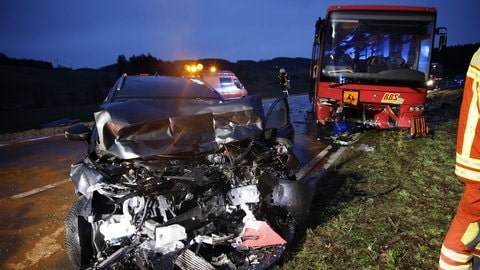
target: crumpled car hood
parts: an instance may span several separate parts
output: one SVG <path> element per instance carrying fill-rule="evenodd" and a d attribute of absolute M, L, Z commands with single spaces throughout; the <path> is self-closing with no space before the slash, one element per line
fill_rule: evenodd
<path fill-rule="evenodd" d="M 200 153 L 219 149 L 219 145 L 259 136 L 261 134 L 265 119 L 264 111 L 260 97 L 256 96 L 250 96 L 245 98 L 218 103 L 201 100 L 136 100 L 136 99 L 102 104 L 101 110 L 94 114 L 98 136 L 98 142 L 97 149 L 108 152 L 122 159 L 184 153 L 190 152 L 195 153 Z"/>

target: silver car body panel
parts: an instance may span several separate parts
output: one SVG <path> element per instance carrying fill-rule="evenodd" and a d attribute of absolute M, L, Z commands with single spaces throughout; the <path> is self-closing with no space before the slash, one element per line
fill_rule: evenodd
<path fill-rule="evenodd" d="M 244 99 L 236 100 L 220 103 L 212 103 L 187 100 L 175 107 L 169 106 L 168 100 L 127 100 L 123 102 L 106 103 L 102 105 L 102 110 L 94 114 L 99 137 L 98 149 L 108 152 L 122 159 L 130 159 L 140 157 L 190 152 L 199 153 L 216 150 L 223 144 L 255 137 L 261 134 L 264 120 L 264 113 L 260 97 L 251 96 Z"/>

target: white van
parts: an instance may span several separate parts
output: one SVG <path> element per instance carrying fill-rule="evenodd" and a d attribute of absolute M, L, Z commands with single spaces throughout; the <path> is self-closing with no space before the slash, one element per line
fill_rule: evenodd
<path fill-rule="evenodd" d="M 225 99 L 241 98 L 247 96 L 248 92 L 240 81 L 234 73 L 230 71 L 224 70 L 212 72 L 204 72 L 202 78 L 206 82 L 208 83 L 222 95 Z"/>

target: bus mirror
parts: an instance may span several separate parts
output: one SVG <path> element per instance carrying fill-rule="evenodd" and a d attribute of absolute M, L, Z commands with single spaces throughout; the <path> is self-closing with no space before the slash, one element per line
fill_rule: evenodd
<path fill-rule="evenodd" d="M 443 50 L 446 46 L 447 41 L 447 37 L 446 35 L 442 35 L 441 37 L 440 35 L 439 42 L 439 51 L 443 51 Z"/>
<path fill-rule="evenodd" d="M 435 33 L 438 35 L 439 35 L 439 51 L 441 51 L 446 48 L 447 42 L 447 28 L 445 27 L 440 27 L 436 29 Z"/>
<path fill-rule="evenodd" d="M 325 22 L 320 16 L 316 23 L 315 28 L 315 36 L 314 40 L 315 44 L 320 44 L 320 41 L 321 33 L 323 30 L 325 26 Z"/>

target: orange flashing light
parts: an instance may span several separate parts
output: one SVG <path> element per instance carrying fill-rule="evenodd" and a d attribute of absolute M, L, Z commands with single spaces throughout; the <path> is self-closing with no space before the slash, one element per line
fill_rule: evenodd
<path fill-rule="evenodd" d="M 199 63 L 195 64 L 191 64 L 193 65 L 185 64 L 184 68 L 185 70 L 186 71 L 190 73 L 194 73 L 199 72 L 203 70 L 203 65 Z"/>

